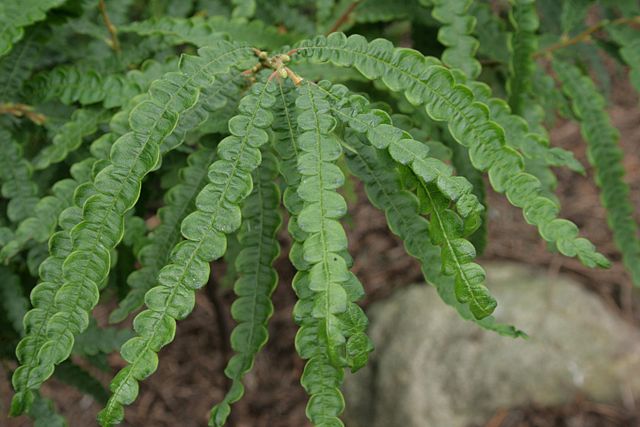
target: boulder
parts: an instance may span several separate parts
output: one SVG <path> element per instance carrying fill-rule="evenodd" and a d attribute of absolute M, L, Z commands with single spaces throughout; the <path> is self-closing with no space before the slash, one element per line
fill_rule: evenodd
<path fill-rule="evenodd" d="M 630 394 L 640 396 L 640 332 L 603 304 L 600 298 L 567 276 L 548 276 L 546 272 L 515 264 L 500 263 L 486 265 L 489 289 L 500 303 L 494 315 L 499 321 L 513 324 L 528 333 L 529 339 L 513 339 L 497 335 L 461 318 L 440 300 L 434 288 L 426 285 L 415 285 L 402 289 L 388 299 L 373 305 L 369 310 L 370 334 L 376 346 L 368 367 L 347 378 L 345 388 L 348 412 L 344 415 L 348 427 L 462 427 L 485 421 L 498 409 L 530 404 L 557 405 L 572 401 L 578 393 L 599 402 L 615 402 Z"/>

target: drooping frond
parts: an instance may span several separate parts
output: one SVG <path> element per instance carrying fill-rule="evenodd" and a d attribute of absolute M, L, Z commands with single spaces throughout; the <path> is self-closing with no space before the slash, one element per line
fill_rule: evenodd
<path fill-rule="evenodd" d="M 79 148 L 82 143 L 83 138 L 96 132 L 99 125 L 109 120 L 111 116 L 109 111 L 101 109 L 78 109 L 73 114 L 70 121 L 63 125 L 52 139 L 52 143 L 43 148 L 32 160 L 32 164 L 36 170 L 47 168 L 49 165 L 63 161 L 67 157 L 69 153 Z"/>
<path fill-rule="evenodd" d="M 629 79 L 636 90 L 640 91 L 640 31 L 632 27 L 628 26 L 611 25 L 607 27 L 607 31 L 613 40 L 620 45 L 619 53 L 623 60 L 629 65 L 630 69 Z"/>
<path fill-rule="evenodd" d="M 633 216 L 634 209 L 629 200 L 629 186 L 624 180 L 624 168 L 622 164 L 623 153 L 618 144 L 619 133 L 613 126 L 607 113 L 605 100 L 598 92 L 592 80 L 573 65 L 555 59 L 553 66 L 562 84 L 563 90 L 571 100 L 573 110 L 580 123 L 582 136 L 587 144 L 589 162 L 595 167 L 596 181 L 601 190 L 601 200 L 607 211 L 607 218 L 609 226 L 613 232 L 614 241 L 622 253 L 624 263 L 631 275 L 633 283 L 640 286 L 640 240 L 638 236 L 638 228 Z"/>
<path fill-rule="evenodd" d="M 29 77 L 32 71 L 40 62 L 40 55 L 42 47 L 38 42 L 39 31 L 33 31 L 32 33 L 15 46 L 8 55 L 0 58 L 0 90 L 1 98 L 5 101 L 16 100 L 22 89 L 22 85 Z"/>
<path fill-rule="evenodd" d="M 22 320 L 29 307 L 29 300 L 24 296 L 19 277 L 6 267 L 0 266 L 0 296 L 0 303 L 7 318 L 11 323 L 15 332 L 21 335 L 23 332 L 23 325 Z"/>
<path fill-rule="evenodd" d="M 107 405 L 99 414 L 99 421 L 103 427 L 119 423 L 124 417 L 124 405 L 130 404 L 138 395 L 138 382 L 152 374 L 157 366 L 157 353 L 159 349 L 173 340 L 176 320 L 182 319 L 190 313 L 195 303 L 195 291 L 205 285 L 209 274 L 209 263 L 223 255 L 226 249 L 226 235 L 240 228 L 241 218 L 240 205 L 252 190 L 251 172 L 259 166 L 261 159 L 259 147 L 267 143 L 269 138 L 264 129 L 271 125 L 272 117 L 269 108 L 274 104 L 273 83 L 256 84 L 240 103 L 239 114 L 229 121 L 229 131 L 233 134 L 219 143 L 217 155 L 219 159 L 210 166 L 208 174 L 209 182 L 199 193 L 196 200 L 196 209 L 182 221 L 181 232 L 185 240 L 172 249 L 169 263 L 159 272 L 157 285 L 147 292 L 144 302 L 148 308 L 134 319 L 134 329 L 137 335 L 122 346 L 121 355 L 129 364 L 115 376 L 111 386 L 112 394 Z"/>
<path fill-rule="evenodd" d="M 32 405 L 29 411 L 29 417 L 33 419 L 34 423 L 34 427 L 68 427 L 65 419 L 56 412 L 52 400 L 44 397 L 37 393 L 35 397 Z"/>
<path fill-rule="evenodd" d="M 471 262 L 475 256 L 475 248 L 464 237 L 474 232 L 479 226 L 484 208 L 472 192 L 472 185 L 463 177 L 451 175 L 451 169 L 440 161 L 429 156 L 428 146 L 415 140 L 407 133 L 393 126 L 389 117 L 382 110 L 370 110 L 365 100 L 359 100 L 348 93 L 346 87 L 334 86 L 327 89 L 332 92 L 337 103 L 336 108 L 341 111 L 339 116 L 354 130 L 365 134 L 371 145 L 379 149 L 386 149 L 393 160 L 400 164 L 405 165 L 417 176 L 420 183 L 419 189 L 425 196 L 425 204 L 431 215 L 431 225 L 430 232 L 433 243 L 442 247 L 442 271 L 455 277 L 455 295 L 461 303 L 468 303 L 471 311 L 478 320 L 491 314 L 497 303 L 488 292 L 485 285 L 484 272 L 480 266 Z M 447 208 L 450 202 L 454 202 L 457 213 Z"/>
<path fill-rule="evenodd" d="M 48 72 L 40 74 L 28 83 L 28 91 L 44 101 L 54 99 L 66 104 L 78 103 L 82 105 L 89 105 L 101 102 L 105 108 L 122 107 L 133 97 L 147 90 L 151 82 L 161 77 L 164 72 L 174 69 L 174 63 L 162 64 L 155 61 L 149 61 L 139 70 L 132 70 L 125 74 L 113 73 L 105 75 L 99 71 L 68 66 L 60 66 Z"/>
<path fill-rule="evenodd" d="M 165 37 L 173 44 L 184 43 L 189 43 L 199 47 L 206 46 L 220 39 L 225 35 L 238 42 L 244 42 L 260 48 L 276 47 L 291 43 L 295 40 L 292 36 L 277 32 L 274 28 L 265 26 L 261 21 L 242 22 L 237 20 L 229 20 L 219 16 L 207 18 L 197 16 L 192 18 L 178 18 L 168 17 L 136 22 L 120 28 L 121 32 L 130 32 L 145 36 L 157 35 Z"/>
<path fill-rule="evenodd" d="M 70 361 L 66 361 L 59 365 L 56 371 L 55 376 L 56 379 L 74 387 L 81 392 L 90 396 L 98 403 L 102 404 L 106 402 L 108 398 L 108 392 L 98 379 L 97 379 L 86 370 Z"/>
<path fill-rule="evenodd" d="M 279 26 L 283 26 L 288 31 L 299 34 L 314 34 L 316 29 L 315 23 L 310 15 L 299 9 L 282 2 L 277 2 L 270 0 L 255 0 L 260 3 L 256 11 L 259 15 L 260 20 L 264 22 L 271 22 Z"/>
<path fill-rule="evenodd" d="M 169 260 L 170 250 L 181 240 L 180 225 L 183 220 L 195 207 L 196 197 L 207 182 L 207 174 L 209 166 L 214 160 L 216 155 L 214 149 L 202 147 L 189 156 L 186 167 L 180 171 L 180 182 L 168 191 L 165 197 L 165 206 L 159 209 L 158 214 L 160 224 L 150 235 L 148 242 L 140 251 L 138 258 L 142 264 L 141 268 L 131 273 L 127 279 L 130 289 L 126 297 L 120 301 L 118 308 L 111 313 L 109 318 L 110 322 L 120 322 L 144 303 L 144 296 L 148 290 L 156 284 L 158 273 Z"/>
<path fill-rule="evenodd" d="M 4 0 L 0 5 L 0 57 L 6 55 L 12 48 L 14 44 L 24 36 L 24 28 L 38 21 L 45 19 L 47 11 L 63 4 L 66 0 Z"/>
<path fill-rule="evenodd" d="M 11 221 L 16 222 L 20 221 L 29 216 L 38 201 L 37 194 L 38 190 L 36 185 L 32 179 L 32 168 L 28 161 L 23 157 L 23 153 L 22 146 L 18 143 L 10 132 L 2 128 L 0 128 L 0 167 L 0 174 L 1 192 L 2 196 L 9 201 L 6 212 L 7 216 Z"/>
<path fill-rule="evenodd" d="M 532 80 L 536 65 L 532 56 L 538 48 L 538 41 L 535 33 L 539 26 L 535 0 L 511 0 L 512 6 L 509 17 L 514 30 L 508 37 L 508 46 L 510 51 L 509 76 L 506 85 L 509 97 L 509 104 L 513 112 L 521 115 L 532 91 Z"/>
<path fill-rule="evenodd" d="M 488 236 L 488 221 L 485 184 L 483 178 L 482 173 L 473 167 L 469 158 L 468 149 L 454 141 L 451 141 L 452 159 L 451 157 L 452 164 L 457 174 L 466 178 L 472 185 L 472 191 L 482 205 L 485 209 L 480 213 L 480 226 L 468 238 L 475 248 L 477 253 L 481 255 L 486 247 Z M 448 142 L 451 139 L 447 137 Z"/>
<path fill-rule="evenodd" d="M 426 21 L 429 16 L 429 11 L 423 6 L 427 6 L 426 1 L 414 0 L 410 0 L 394 3 L 387 0 L 362 0 L 358 6 L 354 13 L 354 21 L 357 23 L 373 23 L 388 22 L 401 19 L 415 19 L 420 22 Z"/>
<path fill-rule="evenodd" d="M 507 44 L 508 33 L 505 23 L 494 12 L 490 4 L 488 3 L 473 1 L 469 10 L 475 17 L 477 22 L 475 28 L 474 34 L 477 38 L 479 42 L 478 54 L 486 58 L 503 63 L 509 63 L 509 52 Z"/>
<path fill-rule="evenodd" d="M 609 58 L 630 71 L 631 82 L 639 89 L 638 0 L 512 0 L 500 2 L 461 0 L 153 0 L 0 0 L 0 264 L 1 358 L 17 359 L 11 415 L 31 415 L 37 427 L 58 427 L 66 424 L 38 389 L 52 375 L 105 404 L 98 421 L 105 427 L 122 422 L 126 406 L 135 401 L 142 381 L 156 371 L 160 350 L 174 339 L 177 321 L 188 317 L 204 284 L 233 288 L 238 298 L 230 308 L 237 325 L 230 338 L 234 353 L 225 370 L 231 386 L 210 413 L 210 426 L 224 426 L 234 403 L 241 398 L 256 357 L 268 339 L 268 323 L 277 301 L 270 301 L 278 279 L 274 263 L 279 251 L 281 204 L 288 211 L 289 259 L 296 271 L 291 285 L 298 299 L 291 314 L 299 329 L 294 344 L 305 365 L 300 381 L 309 396 L 306 413 L 314 426 L 340 427 L 344 401 L 340 389 L 346 368 L 355 371 L 366 363 L 373 346 L 365 332 L 369 320 L 357 303 L 365 292 L 351 268 L 354 264 L 342 222 L 361 180 L 370 203 L 384 212 L 388 228 L 420 264 L 424 278 L 461 317 L 502 335 L 519 338 L 525 333 L 492 317 L 496 304 L 485 284 L 485 272 L 474 260 L 486 243 L 488 198 L 484 194 L 485 182 L 519 208 L 553 250 L 576 257 L 590 268 L 609 264 L 568 220 L 561 219 L 556 187 L 556 166 L 585 173 L 572 153 L 551 145 L 548 130 L 558 115 L 580 123 L 613 234 L 634 281 L 640 283 L 640 245 L 615 130 L 606 115 L 603 95 L 617 93 Z M 145 304 L 130 330 L 103 326 L 91 316 L 100 299 L 112 307 L 111 322 L 123 321 Z M 91 374 L 95 368 L 108 373 L 115 350 L 126 362 L 110 383 L 110 396 Z M 228 264 L 222 280 L 208 280 L 213 260 Z"/>
<path fill-rule="evenodd" d="M 280 190 L 274 182 L 278 172 L 277 161 L 271 153 L 263 151 L 263 158 L 260 169 L 253 173 L 254 188 L 242 207 L 243 224 L 238 234 L 238 238 L 241 249 L 235 260 L 237 279 L 234 286 L 234 291 L 237 297 L 231 308 L 231 314 L 238 324 L 231 335 L 231 346 L 236 353 L 227 364 L 225 374 L 233 383 L 222 401 L 214 406 L 211 412 L 209 424 L 218 427 L 224 426 L 231 409 L 231 405 L 239 400 L 244 394 L 242 379 L 251 369 L 256 355 L 268 340 L 267 322 L 273 313 L 271 296 L 278 282 L 278 275 L 272 264 L 281 250 L 276 234 L 282 222 L 278 209 L 280 202 Z"/>
<path fill-rule="evenodd" d="M 561 253 L 568 256 L 577 256 L 587 266 L 609 266 L 608 261 L 596 251 L 592 243 L 578 236 L 578 228 L 569 221 L 557 218 L 559 209 L 556 203 L 540 194 L 540 180 L 525 172 L 521 155 L 506 144 L 504 130 L 489 118 L 488 108 L 474 99 L 474 95 L 466 86 L 456 83 L 450 71 L 440 65 L 436 59 L 424 57 L 416 51 L 404 49 L 394 49 L 392 44 L 380 38 L 369 43 L 363 36 L 354 35 L 347 38 L 343 33 L 335 33 L 327 37 L 321 37 L 301 42 L 297 49 L 299 54 L 343 66 L 353 66 L 369 79 L 378 79 L 393 91 L 402 91 L 411 102 L 417 105 L 424 105 L 429 116 L 437 121 L 446 121 L 453 137 L 460 143 L 468 147 L 472 164 L 479 170 L 488 170 L 490 181 L 496 191 L 506 194 L 511 203 L 523 209 L 527 222 L 536 225 L 544 239 L 557 245 Z"/>
<path fill-rule="evenodd" d="M 534 132 L 524 118 L 511 112 L 509 105 L 503 100 L 492 96 L 490 87 L 484 83 L 474 82 L 467 82 L 468 86 L 477 100 L 489 106 L 489 117 L 504 129 L 506 144 L 523 154 L 525 161 L 529 161 L 539 164 L 543 167 L 566 167 L 576 172 L 584 173 L 584 168 L 575 158 L 572 152 L 556 147 L 551 147 L 548 135 Z M 533 102 L 528 102 L 526 109 L 532 106 Z M 525 162 L 525 171 L 527 166 Z"/>
<path fill-rule="evenodd" d="M 124 218 L 124 231 L 122 241 L 123 246 L 129 247 L 132 251 L 134 255 L 138 253 L 141 247 L 146 244 L 147 233 L 147 229 L 145 221 L 142 217 L 134 215 L 132 211 L 128 211 Z"/>
<path fill-rule="evenodd" d="M 430 223 L 420 215 L 418 198 L 404 188 L 401 177 L 388 153 L 364 143 L 361 136 L 352 133 L 346 141 L 354 150 L 346 151 L 349 168 L 365 185 L 367 196 L 373 205 L 385 213 L 390 230 L 402 239 L 407 253 L 419 260 L 426 279 L 436 287 L 441 298 L 458 311 L 463 318 L 473 321 L 485 328 L 513 338 L 524 334 L 512 326 L 497 323 L 493 317 L 489 316 L 479 320 L 471 313 L 467 304 L 460 303 L 455 296 L 454 277 L 443 274 L 440 265 L 440 249 L 430 241 L 429 233 Z"/>
<path fill-rule="evenodd" d="M 58 217 L 65 208 L 72 205 L 73 198 L 73 194 L 78 185 L 78 181 L 71 179 L 64 179 L 55 183 L 51 189 L 52 195 L 46 196 L 38 201 L 33 209 L 33 213 L 19 223 L 12 239 L 0 248 L 0 260 L 5 262 L 14 256 L 23 249 L 28 242 L 32 240 L 38 243 L 46 242 L 53 233 L 58 223 Z M 78 164 L 75 169 L 76 172 L 81 169 L 88 173 L 86 175 L 88 181 L 91 167 L 95 161 L 94 159 L 88 159 Z"/>
<path fill-rule="evenodd" d="M 443 24 L 438 33 L 438 41 L 446 47 L 442 55 L 442 61 L 448 66 L 462 70 L 468 77 L 475 78 L 481 73 L 481 64 L 475 57 L 479 44 L 477 40 L 472 36 L 476 23 L 475 17 L 467 13 L 472 0 L 420 0 L 424 3 L 433 4 L 432 14 L 434 18 Z"/>
<path fill-rule="evenodd" d="M 300 382 L 310 396 L 305 413 L 315 425 L 343 425 L 338 417 L 344 408 L 344 401 L 339 387 L 342 382 L 344 368 L 358 369 L 366 362 L 367 356 L 372 347 L 364 332 L 366 325 L 366 318 L 354 302 L 362 296 L 362 289 L 356 277 L 348 270 L 346 234 L 338 220 L 346 213 L 346 203 L 336 189 L 344 183 L 344 176 L 334 162 L 342 153 L 342 147 L 332 132 L 337 122 L 330 113 L 330 105 L 325 95 L 310 83 L 302 82 L 296 101 L 296 120 L 299 134 L 298 139 L 299 154 L 297 167 L 301 177 L 295 197 L 299 198 L 295 226 L 298 230 L 293 237 L 299 239 L 300 260 L 293 263 L 299 270 L 294 279 L 294 288 L 300 300 L 294 311 L 294 317 L 301 325 L 296 338 L 296 349 L 301 357 L 308 360 Z"/>
<path fill-rule="evenodd" d="M 139 196 L 141 181 L 159 162 L 160 144 L 174 129 L 181 115 L 197 102 L 200 89 L 212 83 L 216 75 L 224 74 L 232 67 L 243 68 L 253 56 L 251 49 L 225 42 L 214 47 L 199 49 L 199 56 L 183 56 L 179 72 L 169 73 L 154 82 L 149 91 L 150 99 L 139 104 L 132 110 L 129 120 L 132 131 L 122 136 L 114 143 L 110 156 L 110 164 L 94 178 L 95 193 L 84 202 L 79 224 L 72 229 L 69 253 L 65 255 L 62 279 L 43 308 L 48 313 L 35 322 L 33 334 L 24 338 L 28 342 L 37 344 L 22 352 L 21 365 L 14 373 L 14 386 L 17 391 L 12 404 L 12 412 L 16 414 L 25 410 L 30 400 L 27 396 L 52 374 L 55 365 L 68 357 L 73 345 L 74 336 L 86 328 L 88 321 L 88 313 L 98 302 L 100 285 L 105 281 L 110 268 L 110 252 L 122 239 L 124 214 L 131 209 Z M 47 288 L 51 282 L 43 282 L 38 285 Z M 55 304 L 55 308 L 52 312 L 49 307 Z"/>
<path fill-rule="evenodd" d="M 94 356 L 100 353 L 109 354 L 119 349 L 124 342 L 132 336 L 132 332 L 128 329 L 121 329 L 110 327 L 99 327 L 93 318 L 91 319 L 86 330 L 77 336 L 74 342 L 73 353 L 80 356 Z"/>

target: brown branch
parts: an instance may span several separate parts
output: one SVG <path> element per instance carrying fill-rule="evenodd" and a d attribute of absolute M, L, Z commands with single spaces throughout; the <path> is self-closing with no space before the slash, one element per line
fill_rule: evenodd
<path fill-rule="evenodd" d="M 640 24 L 640 16 L 634 16 L 636 17 L 624 18 L 620 18 L 613 21 L 610 21 L 606 19 L 599 22 L 590 27 L 573 37 L 564 39 L 545 48 L 535 53 L 533 57 L 538 57 L 550 54 L 551 52 L 577 44 L 591 39 L 592 34 L 600 30 L 608 25 L 635 24 L 633 23 Z"/>
<path fill-rule="evenodd" d="M 334 24 L 325 34 L 326 35 L 330 34 L 339 30 L 339 28 L 343 25 L 349 20 L 350 16 L 355 9 L 361 2 L 361 0 L 356 0 L 348 6 L 342 14 L 337 20 Z"/>
<path fill-rule="evenodd" d="M 109 17 L 106 9 L 106 5 L 104 0 L 99 0 L 99 9 L 106 27 L 111 37 L 110 45 L 115 52 L 119 53 L 121 50 L 116 28 L 111 21 Z"/>
<path fill-rule="evenodd" d="M 46 120 L 46 116 L 40 113 L 34 111 L 33 107 L 25 104 L 15 103 L 0 103 L 0 114 L 7 114 L 12 115 L 16 117 L 25 117 L 33 122 L 38 125 L 42 125 Z"/>

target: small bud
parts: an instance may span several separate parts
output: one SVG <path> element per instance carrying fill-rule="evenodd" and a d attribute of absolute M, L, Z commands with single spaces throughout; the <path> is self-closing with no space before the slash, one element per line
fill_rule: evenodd
<path fill-rule="evenodd" d="M 282 54 L 281 57 L 282 62 L 287 63 L 291 60 L 290 56 L 286 54 Z"/>
<path fill-rule="evenodd" d="M 263 51 L 261 51 L 258 56 L 261 60 L 265 60 L 269 57 L 268 56 L 267 52 Z"/>
<path fill-rule="evenodd" d="M 284 68 L 279 68 L 277 71 L 281 78 L 286 79 L 288 75 L 287 70 Z"/>

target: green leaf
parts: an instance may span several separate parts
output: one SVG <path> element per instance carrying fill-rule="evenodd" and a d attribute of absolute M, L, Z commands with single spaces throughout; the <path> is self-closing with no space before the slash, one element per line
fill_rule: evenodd
<path fill-rule="evenodd" d="M 479 46 L 478 41 L 472 36 L 476 23 L 476 18 L 469 15 L 468 10 L 472 2 L 471 0 L 421 0 L 422 4 L 429 3 L 433 4 L 432 16 L 438 21 L 443 24 L 438 31 L 438 41 L 446 47 L 442 55 L 442 61 L 446 64 L 452 67 L 461 69 L 465 74 L 472 78 L 476 78 L 481 72 L 481 63 L 474 58 Z"/>
<path fill-rule="evenodd" d="M 0 128 L 0 149 L 2 153 L 0 157 L 0 173 L 1 193 L 2 197 L 9 200 L 6 210 L 6 214 L 9 219 L 14 222 L 18 222 L 26 218 L 34 208 L 38 201 L 37 194 L 37 187 L 32 178 L 32 167 L 23 156 L 22 146 L 15 140 L 12 134 L 4 129 Z"/>
<path fill-rule="evenodd" d="M 322 61 L 329 61 L 342 66 L 354 66 L 364 75 L 371 79 L 378 79 L 393 91 L 402 91 L 410 102 L 416 105 L 423 105 L 431 118 L 437 121 L 446 121 L 452 136 L 469 150 L 470 160 L 477 170 L 488 170 L 492 186 L 499 192 L 510 193 L 518 190 L 509 178 L 524 170 L 524 165 L 520 154 L 506 143 L 504 130 L 490 118 L 488 107 L 475 99 L 473 92 L 462 84 L 456 84 L 453 74 L 432 58 L 426 58 L 414 50 L 394 49 L 392 45 L 378 40 L 369 43 L 364 37 L 357 35 L 347 37 L 341 33 L 334 33 L 327 37 L 318 36 L 314 39 L 301 42 L 296 49 L 299 54 Z M 608 267 L 609 262 L 590 245 L 575 245 L 576 251 L 563 251 L 566 256 L 576 256 L 588 266 Z M 532 194 L 527 201 L 524 212 L 550 199 L 540 194 Z M 543 223 L 534 223 L 541 231 L 549 219 L 545 217 Z M 562 236 L 573 242 L 578 236 Z"/>
<path fill-rule="evenodd" d="M 63 4 L 66 0 L 5 0 L 0 6 L 0 57 L 7 54 L 12 48 L 14 43 L 20 40 L 24 35 L 24 28 L 33 23 L 45 19 L 47 11 Z"/>
<path fill-rule="evenodd" d="M 278 211 L 280 200 L 279 190 L 274 181 L 278 173 L 277 162 L 272 153 L 266 152 L 263 156 L 263 161 L 259 170 L 253 173 L 254 189 L 245 202 L 242 211 L 244 221 L 238 236 L 241 249 L 235 261 L 238 278 L 234 286 L 234 291 L 238 297 L 232 306 L 231 311 L 233 318 L 239 322 L 231 337 L 232 348 L 238 352 L 227 365 L 225 373 L 232 381 L 231 387 L 222 401 L 212 408 L 209 423 L 213 426 L 223 426 L 230 412 L 230 405 L 240 399 L 243 393 L 242 378 L 251 368 L 257 354 L 265 344 L 268 337 L 267 323 L 273 312 L 273 306 L 270 299 L 278 281 L 278 276 L 273 264 L 279 253 L 280 246 L 276 236 L 282 221 Z"/>
<path fill-rule="evenodd" d="M 399 172 L 394 169 L 392 160 L 386 152 L 364 144 L 360 137 L 354 134 L 347 139 L 350 146 L 354 147 L 354 151 L 347 151 L 348 166 L 353 173 L 364 182 L 367 196 L 374 206 L 384 211 L 391 231 L 402 239 L 407 253 L 419 260 L 427 280 L 435 285 L 443 301 L 455 308 L 463 318 L 475 322 L 484 328 L 512 337 L 524 336 L 524 333 L 509 325 L 500 324 L 491 316 L 478 320 L 471 312 L 468 305 L 457 300 L 454 291 L 454 278 L 441 273 L 441 250 L 431 242 L 429 234 L 429 224 L 419 213 L 417 197 L 403 189 Z"/>
<path fill-rule="evenodd" d="M 517 114 L 522 114 L 532 90 L 532 80 L 536 66 L 533 55 L 538 50 L 538 43 L 536 33 L 539 23 L 534 0 L 511 0 L 512 6 L 509 17 L 514 29 L 507 40 L 510 53 L 509 60 L 509 78 L 506 84 L 507 91 L 509 95 L 509 104 L 513 112 Z"/>
<path fill-rule="evenodd" d="M 614 241 L 622 253 L 624 265 L 628 270 L 635 285 L 640 285 L 640 242 L 637 225 L 633 217 L 634 209 L 629 199 L 630 188 L 624 180 L 624 168 L 622 164 L 623 153 L 619 145 L 619 133 L 612 124 L 606 110 L 605 100 L 599 93 L 592 80 L 573 65 L 554 59 L 553 66 L 562 84 L 563 90 L 572 102 L 572 107 L 579 121 L 583 137 L 587 145 L 588 160 L 594 166 L 596 184 L 600 187 L 602 203 L 607 210 L 607 221 L 613 233 Z M 580 256 L 584 243 L 558 242 L 560 251 L 576 252 Z M 598 263 L 598 259 L 587 258 L 585 262 Z"/>
<path fill-rule="evenodd" d="M 149 98 L 132 109 L 129 120 L 132 131 L 120 137 L 113 145 L 110 155 L 110 163 L 94 177 L 95 193 L 84 202 L 81 220 L 70 232 L 72 245 L 70 253 L 67 248 L 59 258 L 52 261 L 56 267 L 53 282 L 41 282 L 34 290 L 40 286 L 52 291 L 47 298 L 42 298 L 32 311 L 38 313 L 27 329 L 27 336 L 23 339 L 25 351 L 17 352 L 21 364 L 14 374 L 13 383 L 17 392 L 35 389 L 52 374 L 55 366 L 70 355 L 74 337 L 88 326 L 88 313 L 98 301 L 99 289 L 105 281 L 110 267 L 110 252 L 122 239 L 124 215 L 133 207 L 138 197 L 142 178 L 158 165 L 160 154 L 159 144 L 174 130 L 180 115 L 197 103 L 200 88 L 212 83 L 217 75 L 227 73 L 231 67 L 243 68 L 253 56 L 251 49 L 222 41 L 218 46 L 200 49 L 198 57 L 184 57 L 180 65 L 180 72 L 167 73 L 162 79 L 155 81 L 149 90 Z M 22 408 L 28 406 L 18 402 L 15 407 Z M 210 249 L 206 244 L 200 249 L 204 252 Z M 20 400 L 23 395 L 19 393 L 13 398 Z M 45 359 L 39 354 L 48 354 Z"/>
<path fill-rule="evenodd" d="M 157 360 L 156 354 L 162 346 L 172 341 L 175 333 L 175 321 L 186 317 L 193 308 L 195 291 L 206 283 L 209 273 L 209 262 L 222 256 L 226 249 L 226 234 L 233 233 L 240 226 L 239 205 L 247 195 L 246 187 L 235 184 L 240 176 L 251 173 L 257 166 L 244 156 L 230 153 L 229 145 L 222 141 L 218 148 L 218 160 L 209 167 L 208 176 L 210 181 L 200 192 L 196 199 L 196 209 L 182 221 L 181 232 L 185 240 L 173 249 L 169 263 L 160 270 L 157 285 L 147 292 L 144 299 L 148 309 L 139 314 L 133 322 L 137 336 L 123 345 L 123 357 L 126 346 L 126 360 L 130 363 L 115 378 L 111 386 L 112 394 L 106 406 L 99 414 L 99 423 L 104 426 L 119 423 L 123 417 L 123 406 L 134 401 L 138 393 L 138 383 L 155 371 Z M 246 96 L 240 101 L 239 114 L 252 118 L 271 116 L 263 114 L 276 102 L 271 92 L 275 89 L 272 83 L 254 85 Z M 255 150 L 268 142 L 268 134 L 262 129 L 269 126 L 271 122 L 249 120 L 246 135 L 242 137 L 231 135 L 224 139 L 236 142 L 244 150 Z M 212 184 L 214 180 L 223 180 L 219 186 Z M 249 189 L 253 183 L 249 174 Z"/>

